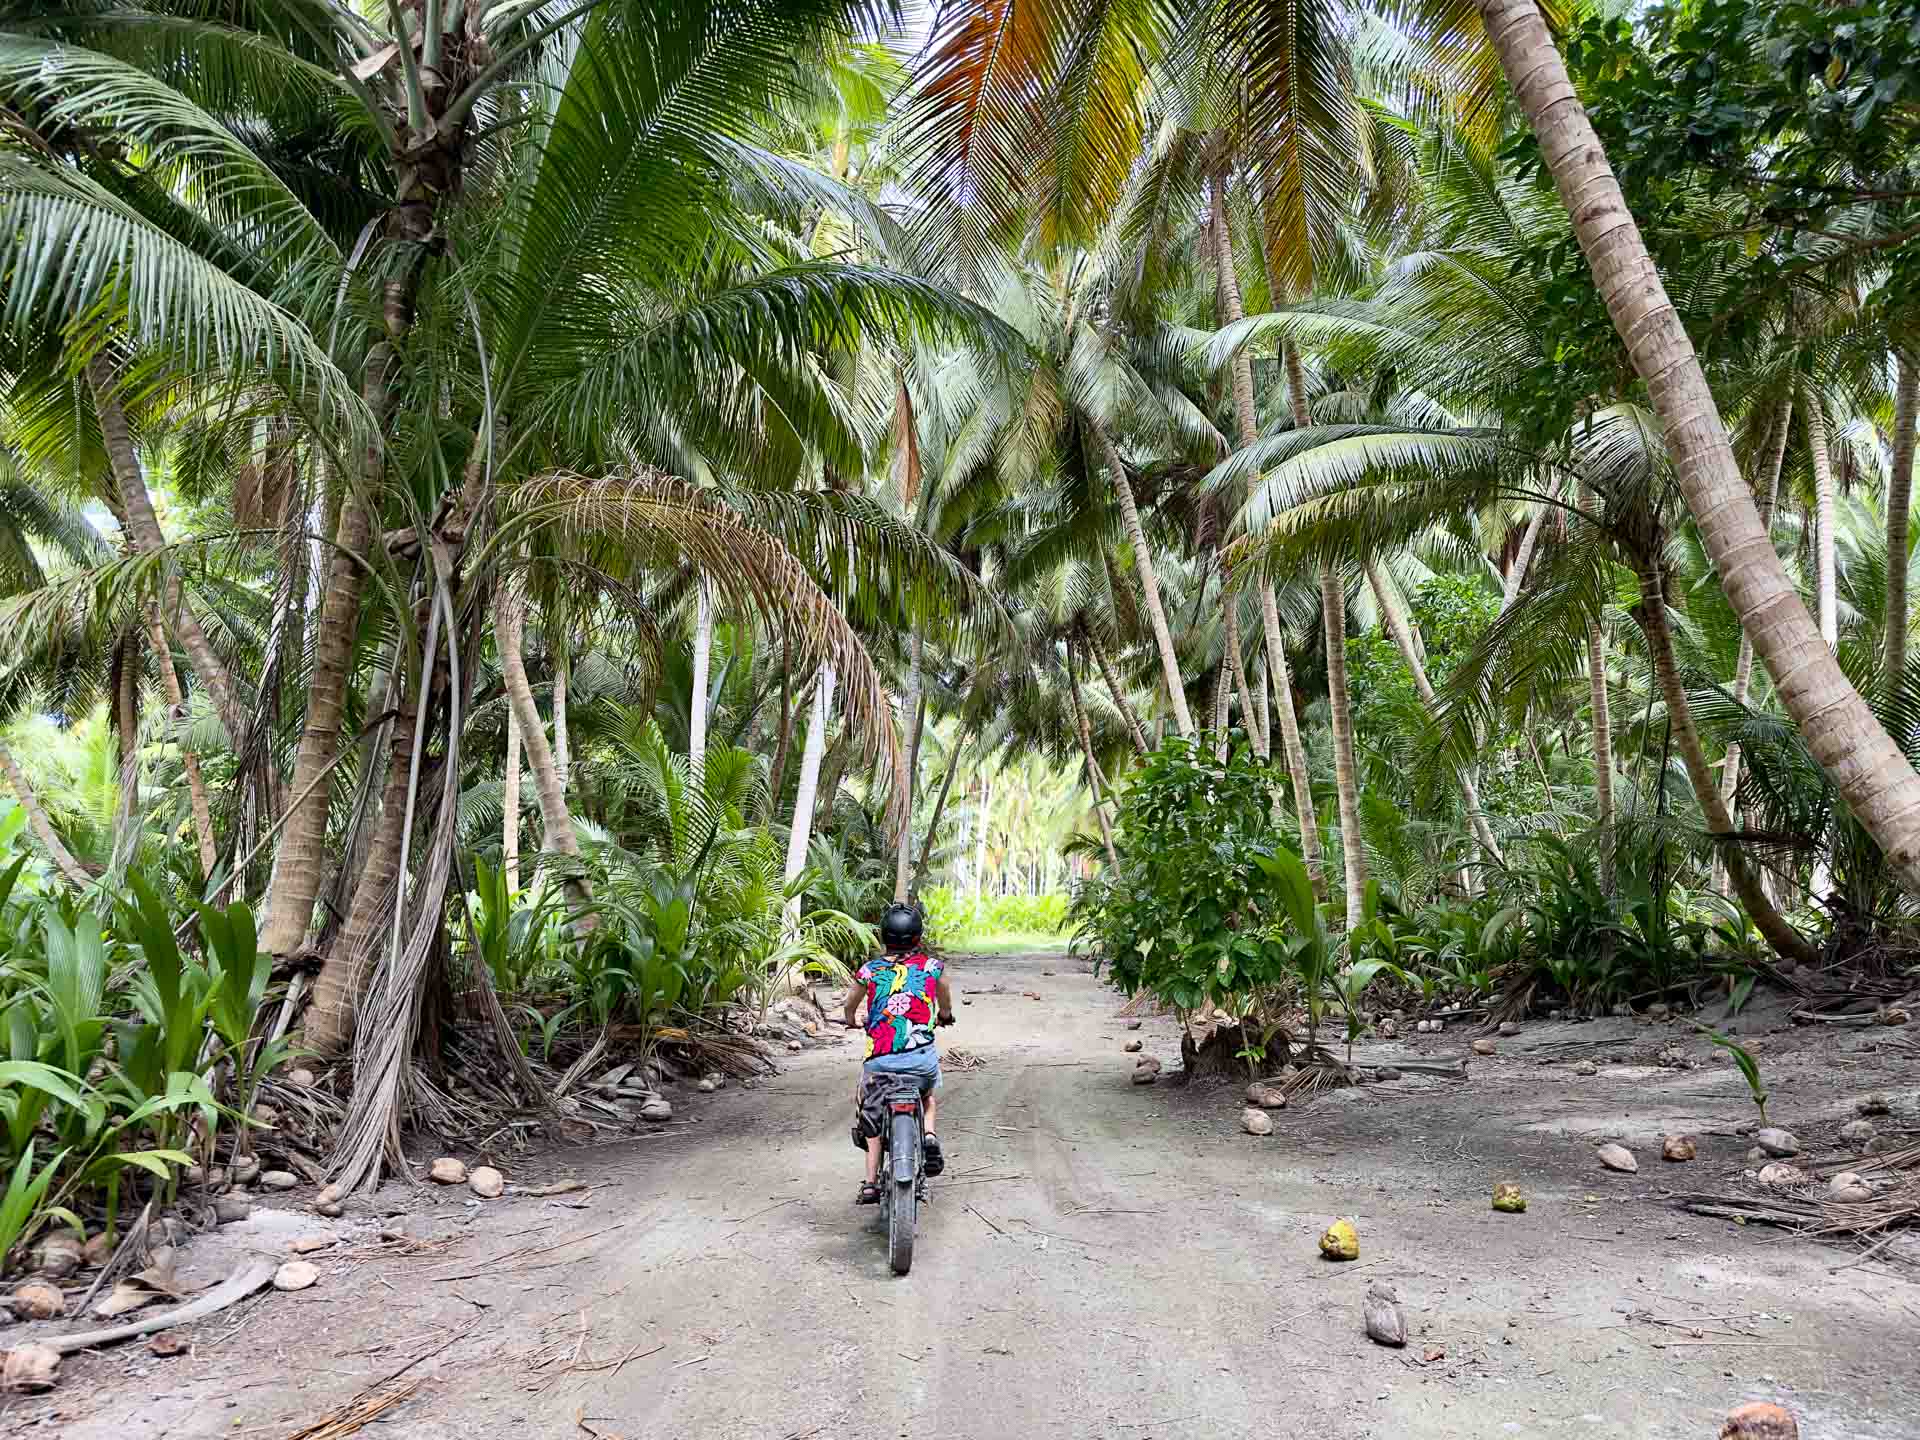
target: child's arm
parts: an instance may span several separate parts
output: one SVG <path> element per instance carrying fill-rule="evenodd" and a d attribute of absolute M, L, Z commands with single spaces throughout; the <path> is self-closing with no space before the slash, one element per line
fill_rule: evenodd
<path fill-rule="evenodd" d="M 844 1023 L 849 1028 L 854 1028 L 858 1022 L 858 1013 L 865 996 L 866 986 L 856 977 L 845 999 L 843 1006 Z"/>
<path fill-rule="evenodd" d="M 948 981 L 943 974 L 936 980 L 936 995 L 938 1002 L 938 1017 L 942 1023 L 951 1023 L 954 1019 L 953 1000 Z"/>

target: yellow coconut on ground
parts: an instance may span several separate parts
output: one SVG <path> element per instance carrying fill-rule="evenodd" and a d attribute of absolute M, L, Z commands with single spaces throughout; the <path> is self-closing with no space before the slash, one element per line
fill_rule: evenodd
<path fill-rule="evenodd" d="M 1511 1183 L 1499 1183 L 1494 1186 L 1492 1194 L 1492 1208 L 1496 1211 L 1506 1213 L 1524 1213 L 1527 1204 L 1525 1196 L 1518 1185 Z"/>
<path fill-rule="evenodd" d="M 1356 1260 L 1359 1255 L 1359 1243 L 1356 1229 L 1349 1220 L 1341 1219 L 1330 1226 L 1320 1239 L 1319 1246 L 1322 1255 L 1329 1259 L 1343 1261 Z"/>

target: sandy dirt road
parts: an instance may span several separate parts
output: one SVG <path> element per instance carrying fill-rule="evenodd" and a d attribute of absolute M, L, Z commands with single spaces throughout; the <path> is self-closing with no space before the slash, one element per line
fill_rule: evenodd
<path fill-rule="evenodd" d="M 1713 1436 L 1728 1407 L 1748 1398 L 1780 1399 L 1800 1416 L 1803 1437 L 1920 1437 L 1920 1289 L 1909 1270 L 1679 1212 L 1661 1198 L 1680 1168 L 1660 1166 L 1657 1134 L 1672 1126 L 1701 1136 L 1689 1185 L 1738 1172 L 1750 1108 L 1730 1066 L 1647 1074 L 1622 1066 L 1585 1080 L 1517 1053 L 1477 1064 L 1470 1085 L 1384 1086 L 1280 1113 L 1271 1138 L 1241 1134 L 1237 1093 L 1132 1086 L 1116 998 L 1077 959 L 1032 956 L 956 962 L 961 1024 L 942 1038 L 986 1063 L 949 1074 L 941 1128 L 951 1159 L 923 1221 L 913 1274 L 893 1278 L 873 1211 L 852 1208 L 859 1161 L 846 1135 L 855 1039 L 792 1057 L 779 1077 L 685 1101 L 695 1125 L 656 1137 L 543 1157 L 595 1184 L 589 1199 L 501 1202 L 477 1212 L 450 1193 L 407 1224 L 441 1242 L 411 1258 L 338 1258 L 313 1291 L 267 1298 L 178 1361 L 83 1360 L 54 1432 L 84 1440 L 171 1440 L 239 1434 L 287 1437 L 365 1391 L 424 1382 L 364 1433 L 376 1437 L 617 1437 L 621 1440 L 996 1440 L 1144 1440 L 1284 1434 L 1339 1440 L 1502 1436 L 1637 1440 Z M 1403 1352 L 1374 1347 L 1360 1331 L 1362 1294 L 1377 1279 L 1399 1288 L 1412 1338 Z M 1322 1262 L 1316 1236 L 1338 1215 L 1355 1219 L 1364 1247 L 1358 1264 Z M 1639 1146 L 1641 1174 L 1616 1176 L 1593 1165 L 1592 1143 L 1620 1136 Z M 1487 1197 L 1498 1180 L 1519 1180 L 1532 1202 L 1524 1217 L 1493 1214 Z M 1147 1019 L 1146 1051 L 1178 1066 L 1173 1022 Z M 1463 1051 L 1464 1032 L 1427 1048 L 1430 1055 Z M 22 1434 L 44 1412 L 15 1408 Z"/>

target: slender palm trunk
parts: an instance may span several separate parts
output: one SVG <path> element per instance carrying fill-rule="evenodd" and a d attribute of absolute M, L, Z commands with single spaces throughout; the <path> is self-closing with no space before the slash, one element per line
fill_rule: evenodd
<path fill-rule="evenodd" d="M 1366 564 L 1366 573 L 1388 632 L 1409 668 L 1419 697 L 1431 715 L 1436 707 L 1436 695 L 1413 637 L 1412 630 L 1389 590 L 1376 562 L 1369 560 Z M 1477 781 L 1471 766 L 1463 766 L 1458 776 L 1474 835 L 1484 850 L 1497 862 L 1504 857 L 1491 830 L 1478 794 Z"/>
<path fill-rule="evenodd" d="M 835 676 L 831 665 L 821 667 L 811 710 L 806 741 L 803 750 L 783 875 L 785 885 L 791 887 L 805 867 L 812 829 L 814 812 L 831 713 Z M 786 902 L 786 920 L 790 928 L 798 923 L 800 899 L 795 895 Z"/>
<path fill-rule="evenodd" d="M 1090 429 L 1110 473 L 1121 511 L 1123 524 L 1133 552 L 1145 607 L 1160 658 L 1170 706 L 1181 734 L 1191 736 L 1195 729 L 1155 570 L 1131 486 L 1118 450 L 1102 425 L 1090 421 Z"/>
<path fill-rule="evenodd" d="M 298 949 L 305 940 L 326 869 L 325 843 L 331 808 L 331 786 L 312 783 L 337 756 L 359 622 L 363 576 L 362 552 L 367 548 L 373 526 L 350 486 L 342 498 L 319 623 L 314 635 L 311 677 L 304 726 L 294 765 L 290 794 L 296 797 L 277 849 L 260 948 L 278 957 Z M 378 362 L 369 362 L 370 376 Z"/>
<path fill-rule="evenodd" d="M 1725 837 L 1733 835 L 1731 819 L 1717 787 L 1691 714 L 1690 704 L 1676 664 L 1660 576 L 1651 566 L 1636 565 L 1640 586 L 1640 599 L 1633 616 L 1642 630 L 1667 709 L 1672 738 L 1680 753 L 1710 836 Z M 1756 872 L 1744 852 L 1729 840 L 1716 847 L 1723 853 L 1729 876 L 1749 916 L 1777 954 L 1800 963 L 1812 963 L 1816 954 L 1806 940 L 1784 920 L 1757 880 Z"/>
<path fill-rule="evenodd" d="M 0 768 L 26 814 L 29 827 L 62 875 L 77 888 L 84 889 L 91 884 L 94 878 L 65 845 L 52 823 L 37 794 L 8 747 L 0 743 Z"/>
<path fill-rule="evenodd" d="M 1538 505 L 1523 533 L 1521 542 L 1503 588 L 1502 610 L 1509 608 L 1518 594 L 1524 582 L 1543 522 L 1553 507 L 1545 503 Z"/>
<path fill-rule="evenodd" d="M 972 733 L 970 728 L 963 728 L 956 740 L 936 802 L 913 868 L 911 889 L 917 892 L 925 877 L 952 786 L 961 762 L 964 751 Z"/>
<path fill-rule="evenodd" d="M 1587 647 L 1596 812 L 1596 826 L 1599 854 L 1599 875 L 1602 892 L 1610 898 L 1614 888 L 1614 833 L 1613 766 L 1605 633 L 1597 619 L 1587 623 Z"/>
<path fill-rule="evenodd" d="M 1908 588 L 1910 512 L 1916 441 L 1916 419 L 1920 412 L 1920 363 L 1911 352 L 1898 352 L 1891 469 L 1886 510 L 1887 543 L 1886 666 L 1890 689 L 1896 684 L 1906 665 L 1909 619 Z"/>
<path fill-rule="evenodd" d="M 706 576 L 703 572 L 696 581 L 696 619 L 692 658 L 692 692 L 690 697 L 689 768 L 696 788 L 703 785 L 708 725 L 708 694 L 713 623 L 711 588 Z"/>
<path fill-rule="evenodd" d="M 1828 428 L 1821 399 L 1809 388 L 1803 393 L 1802 402 L 1815 485 L 1816 513 L 1816 590 L 1818 621 L 1821 636 L 1830 650 L 1837 646 L 1837 586 L 1835 568 L 1835 488 Z"/>
<path fill-rule="evenodd" d="M 1269 679 L 1273 693 L 1273 707 L 1281 729 L 1282 751 L 1292 788 L 1303 856 L 1316 894 L 1324 898 L 1326 890 L 1323 856 L 1306 755 L 1293 700 L 1293 687 L 1273 586 L 1263 583 L 1259 591 Z"/>
<path fill-rule="evenodd" d="M 520 843 L 522 744 L 517 711 L 509 701 L 507 717 L 506 755 L 503 788 L 502 856 L 507 886 L 511 893 L 520 889 Z"/>
<path fill-rule="evenodd" d="M 114 814 L 109 860 L 108 885 L 117 888 L 138 844 L 140 773 L 140 720 L 138 698 L 138 639 L 129 631 L 116 646 L 118 657 L 115 704 L 120 760 L 119 795 Z"/>
<path fill-rule="evenodd" d="M 143 555 L 158 555 L 167 548 L 141 470 L 128 421 L 117 392 L 115 378 L 105 358 L 97 354 L 87 361 L 87 373 L 120 503 L 134 548 Z M 198 678 L 214 701 L 216 712 L 237 747 L 249 732 L 249 717 L 238 698 L 225 663 L 216 653 L 180 593 L 177 579 L 170 582 L 163 610 L 167 623 L 182 645 Z"/>
<path fill-rule="evenodd" d="M 564 798 L 570 779 L 569 681 L 570 659 L 562 646 L 553 646 L 555 665 L 552 693 L 554 736 L 552 746 L 555 773 L 560 795 Z M 529 759 L 533 752 L 529 744 Z"/>
<path fill-rule="evenodd" d="M 1659 416 L 1683 493 L 1741 625 L 1750 635 L 1784 705 L 1848 807 L 1881 847 L 1906 888 L 1920 892 L 1920 779 L 1825 646 L 1766 535 L 1693 348 L 1658 275 L 1535 0 L 1478 0 L 1489 38 L 1529 120 L 1605 302 Z"/>
<path fill-rule="evenodd" d="M 923 648 L 919 633 L 910 632 L 910 664 L 907 690 L 903 700 L 906 714 L 912 717 L 905 776 L 906 794 L 902 803 L 899 829 L 896 838 L 895 903 L 906 903 L 910 893 L 912 865 L 913 805 L 917 787 L 919 750 L 923 731 L 925 699 L 922 686 L 922 668 Z"/>
<path fill-rule="evenodd" d="M 787 635 L 783 632 L 781 651 L 780 714 L 774 755 L 769 768 L 769 802 L 776 804 L 783 785 L 785 768 L 791 743 L 794 698 L 792 693 L 790 655 Z"/>
<path fill-rule="evenodd" d="M 1259 723 L 1240 641 L 1237 597 L 1231 594 L 1227 598 L 1226 644 L 1233 682 L 1238 699 L 1242 726 L 1248 734 L 1256 757 L 1263 763 L 1270 759 L 1270 749 L 1264 724 Z"/>
<path fill-rule="evenodd" d="M 1763 461 L 1765 468 L 1760 485 L 1756 487 L 1761 523 L 1770 533 L 1771 520 L 1777 506 L 1785 453 L 1791 425 L 1793 405 L 1790 397 L 1782 401 L 1779 413 L 1769 437 L 1769 445 Z M 1752 638 L 1743 630 L 1737 647 L 1733 692 L 1735 702 L 1744 706 L 1750 693 L 1754 656 Z M 1723 802 L 1732 814 L 1741 768 L 1741 750 L 1737 743 L 1728 746 L 1724 757 L 1720 786 Z M 1723 856 L 1715 854 L 1712 875 L 1713 888 L 1723 893 L 1727 890 Z"/>
<path fill-rule="evenodd" d="M 1082 752 L 1086 777 L 1112 874 L 1118 875 L 1119 865 L 1110 822 L 1105 809 L 1106 781 L 1091 742 L 1090 726 L 1083 703 L 1073 646 L 1070 640 L 1065 654 L 1076 728 Z"/>
<path fill-rule="evenodd" d="M 217 861 L 217 848 L 212 825 L 209 798 L 202 770 L 196 752 L 182 741 L 181 752 L 203 877 L 210 877 Z M 170 726 L 185 719 L 185 697 L 157 607 L 148 610 L 148 641 L 161 678 L 169 712 Z"/>
<path fill-rule="evenodd" d="M 1254 679 L 1253 694 L 1258 724 L 1265 747 L 1264 754 L 1270 758 L 1272 751 L 1272 725 L 1266 661 L 1263 654 L 1258 661 Z"/>
<path fill-rule="evenodd" d="M 1117 676 L 1103 648 L 1091 634 L 1090 630 L 1083 624 L 1081 628 L 1082 641 L 1093 657 L 1110 695 L 1127 726 L 1137 753 L 1145 755 L 1149 748 L 1148 738 L 1135 711 L 1122 690 Z"/>
<path fill-rule="evenodd" d="M 1346 887 L 1346 925 L 1357 920 L 1364 906 L 1367 872 L 1358 807 L 1357 774 L 1346 670 L 1345 643 L 1345 592 L 1339 574 L 1331 564 L 1322 564 L 1320 574 L 1323 620 L 1326 635 L 1329 694 L 1335 752 L 1335 770 Z"/>
<path fill-rule="evenodd" d="M 578 858 L 580 851 L 565 798 L 563 773 L 554 750 L 549 747 L 533 695 L 522 653 L 524 614 L 503 589 L 497 595 L 495 605 L 496 638 L 500 653 L 502 676 L 508 699 L 518 717 L 527 764 L 532 773 L 542 819 L 543 851 Z M 568 895 L 578 904 L 590 899 L 584 881 L 571 877 L 567 882 Z"/>

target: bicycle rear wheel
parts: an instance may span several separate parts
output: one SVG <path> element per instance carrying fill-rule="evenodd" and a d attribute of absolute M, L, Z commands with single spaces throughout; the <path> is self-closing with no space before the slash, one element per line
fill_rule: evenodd
<path fill-rule="evenodd" d="M 911 1269 L 915 1236 L 917 1199 L 915 1181 L 890 1182 L 889 1227 L 889 1258 L 892 1271 L 899 1275 L 906 1275 Z"/>

